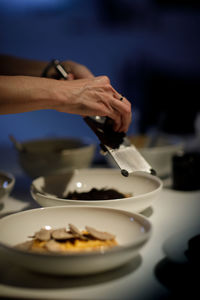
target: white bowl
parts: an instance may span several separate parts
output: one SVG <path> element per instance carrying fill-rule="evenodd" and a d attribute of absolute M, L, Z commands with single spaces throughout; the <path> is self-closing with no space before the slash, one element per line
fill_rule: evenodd
<path fill-rule="evenodd" d="M 128 262 L 138 255 L 141 248 L 147 241 L 151 234 L 152 226 L 149 220 L 141 215 L 123 211 L 105 208 L 85 207 L 65 207 L 54 207 L 34 209 L 18 213 L 5 217 L 0 220 L 0 248 L 3 254 L 11 261 L 32 271 L 36 271 L 42 273 L 65 275 L 80 275 L 96 273 L 116 268 Z M 115 235 L 119 246 L 107 250 L 82 253 L 67 254 L 63 255 L 59 254 L 46 254 L 33 253 L 22 251 L 13 247 L 17 244 L 27 241 L 28 237 L 38 231 L 41 227 L 48 226 L 60 228 L 68 225 L 68 223 L 72 223 L 81 230 L 85 228 L 86 224 L 100 230 L 109 232 Z"/>
<path fill-rule="evenodd" d="M 12 191 L 15 184 L 15 179 L 13 175 L 9 173 L 4 171 L 0 171 L 0 200 L 1 200 L 8 196 L 11 192 Z"/>
<path fill-rule="evenodd" d="M 30 177 L 35 178 L 39 176 L 43 176 L 47 175 L 52 174 L 62 173 L 68 170 L 76 168 L 86 168 L 90 166 L 94 157 L 96 147 L 94 144 L 86 143 L 81 139 L 65 138 L 53 138 L 51 139 L 43 139 L 33 140 L 21 143 L 23 151 L 18 151 L 20 163 L 23 169 Z"/>
<path fill-rule="evenodd" d="M 128 178 L 122 176 L 119 169 L 107 169 L 102 168 L 96 169 L 90 168 L 92 169 L 81 169 L 72 171 L 64 174 L 40 177 L 32 181 L 31 190 L 31 194 L 35 201 L 42 206 L 75 205 L 81 205 L 102 206 L 109 207 L 131 211 L 140 212 L 152 205 L 153 201 L 157 198 L 161 191 L 162 187 L 162 181 L 155 176 L 145 173 L 140 173 L 130 174 Z M 67 195 L 68 192 L 88 192 L 93 188 L 101 189 L 102 188 L 112 188 L 122 193 L 131 193 L 133 196 L 126 198 L 110 200 L 95 200 L 97 201 L 75 200 L 63 199 L 63 195 Z"/>

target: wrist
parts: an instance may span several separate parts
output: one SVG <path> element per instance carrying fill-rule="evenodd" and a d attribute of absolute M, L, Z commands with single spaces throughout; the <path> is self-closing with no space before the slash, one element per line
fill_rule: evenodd
<path fill-rule="evenodd" d="M 57 103 L 56 88 L 53 83 L 52 85 L 52 80 L 47 78 L 20 76 L 19 75 L 18 79 L 21 80 L 21 86 L 25 88 L 22 89 L 23 94 L 22 98 L 27 99 L 26 104 L 30 106 L 30 110 L 39 110 L 56 109 Z M 56 79 L 55 81 L 55 85 L 57 83 Z M 25 94 L 28 93 L 28 95 Z"/>
<path fill-rule="evenodd" d="M 60 79 L 62 78 L 66 80 L 68 79 L 68 73 L 65 68 L 60 62 L 59 60 L 55 59 L 54 59 L 48 63 L 44 69 L 41 75 L 43 77 L 49 78 Z"/>
<path fill-rule="evenodd" d="M 64 80 L 53 80 L 49 78 L 40 78 L 40 80 L 43 80 L 42 89 L 38 89 L 37 92 L 36 98 L 41 100 L 39 100 L 44 109 L 50 109 L 60 111 L 61 106 L 62 107 L 66 104 L 67 100 L 66 89 L 67 91 L 67 84 L 62 81 Z"/>

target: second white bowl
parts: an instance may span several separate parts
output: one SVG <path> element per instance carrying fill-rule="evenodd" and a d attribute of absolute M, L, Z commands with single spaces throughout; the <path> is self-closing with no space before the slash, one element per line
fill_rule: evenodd
<path fill-rule="evenodd" d="M 161 191 L 163 185 L 161 180 L 155 176 L 143 172 L 139 172 L 129 175 L 129 177 L 123 177 L 118 169 L 103 169 L 105 168 L 95 169 L 81 169 L 68 172 L 64 174 L 40 177 L 32 181 L 31 190 L 31 195 L 41 206 L 78 205 L 103 206 L 126 210 L 131 211 L 140 212 L 152 205 L 153 201 L 157 198 Z M 110 200 L 76 200 L 64 199 L 64 195 L 67 195 L 68 192 L 89 192 L 92 188 L 103 189 L 101 188 L 110 189 L 114 189 L 121 193 L 127 194 L 128 193 L 132 194 L 130 197 L 126 198 Z"/>

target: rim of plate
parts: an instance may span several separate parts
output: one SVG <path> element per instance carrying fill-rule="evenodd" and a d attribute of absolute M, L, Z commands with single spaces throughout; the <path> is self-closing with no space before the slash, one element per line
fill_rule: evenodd
<path fill-rule="evenodd" d="M 35 183 L 36 181 L 46 177 L 49 177 L 47 176 L 40 176 L 32 181 L 30 188 L 32 194 L 39 194 L 41 198 L 42 197 L 46 198 L 47 199 L 51 198 L 60 202 L 65 202 L 67 201 L 73 203 L 75 201 L 81 205 L 82 202 L 87 203 L 95 203 L 97 202 L 97 200 L 79 200 L 75 200 L 60 198 L 56 196 L 49 194 L 47 194 L 43 193 L 36 188 Z M 141 177 L 149 178 L 151 179 L 158 184 L 158 187 L 151 191 L 146 193 L 134 196 L 123 198 L 124 201 L 125 200 L 135 199 L 139 199 L 148 196 L 157 192 L 163 188 L 163 182 L 159 177 L 143 172 L 137 171 L 134 175 Z M 99 172 L 103 172 L 105 170 L 110 170 L 106 172 L 112 172 L 116 173 L 117 170 L 113 169 L 106 169 L 102 168 L 100 169 L 91 169 L 93 171 L 98 170 L 102 170 Z M 123 199 L 113 199 L 105 200 L 101 199 L 103 200 L 98 200 L 102 202 L 107 202 L 107 203 L 115 201 L 121 201 Z M 89 170 L 90 173 L 90 169 L 75 169 L 73 172 L 82 172 L 85 170 Z M 48 175 L 53 177 L 55 176 L 56 178 L 56 175 Z"/>

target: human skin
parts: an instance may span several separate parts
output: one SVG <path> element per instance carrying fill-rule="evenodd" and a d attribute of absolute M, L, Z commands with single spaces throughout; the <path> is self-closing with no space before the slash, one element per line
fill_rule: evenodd
<path fill-rule="evenodd" d="M 83 116 L 93 116 L 97 115 L 110 117 L 114 122 L 114 131 L 125 132 L 128 130 L 131 120 L 131 104 L 125 97 L 120 101 L 121 96 L 112 86 L 107 76 L 101 76 L 95 77 L 85 66 L 72 61 L 66 61 L 62 63 L 69 73 L 69 81 L 57 80 L 50 78 L 43 78 L 39 77 L 47 64 L 46 62 L 40 62 L 4 56 L 4 63 L 1 55 L 0 58 L 0 114 L 12 114 L 47 109 L 51 109 L 66 113 L 77 114 Z M 8 61 L 7 67 L 9 71 L 6 71 L 5 61 Z M 50 75 L 54 77 L 55 73 Z"/>

